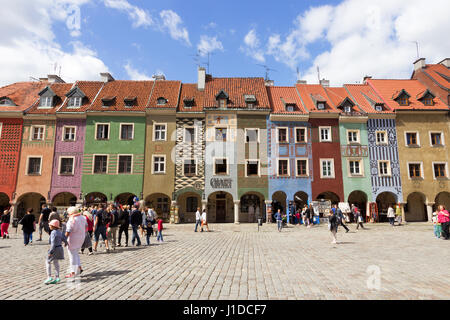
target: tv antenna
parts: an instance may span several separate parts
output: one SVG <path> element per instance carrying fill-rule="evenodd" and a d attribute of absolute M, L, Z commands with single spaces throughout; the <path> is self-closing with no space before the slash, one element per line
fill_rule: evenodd
<path fill-rule="evenodd" d="M 205 55 L 207 56 L 207 62 L 202 64 L 207 65 L 207 73 L 210 74 L 210 70 L 209 72 L 210 66 L 210 56 L 214 55 L 214 53 L 207 51 L 205 51 L 199 50 L 200 56 Z"/>
<path fill-rule="evenodd" d="M 419 42 L 417 41 L 411 41 L 416 44 L 416 48 L 417 58 L 418 60 L 420 58 L 419 51 Z"/>
<path fill-rule="evenodd" d="M 198 50 L 196 54 L 190 54 L 189 56 L 193 57 L 193 61 L 194 60 L 196 65 L 198 66 L 196 67 L 200 67 L 200 60 L 199 62 L 200 56 L 199 52 Z"/>
<path fill-rule="evenodd" d="M 297 75 L 297 81 L 300 80 L 300 75 L 299 68 L 297 65 L 296 69 Z"/>
<path fill-rule="evenodd" d="M 317 67 L 317 71 L 319 83 L 320 83 L 320 69 L 318 65 Z"/>
<path fill-rule="evenodd" d="M 265 68 L 265 79 L 266 81 L 269 80 L 269 71 L 273 71 L 277 72 L 277 70 L 270 68 L 266 65 L 260 64 L 256 64 L 259 66 L 263 66 L 261 67 Z"/>

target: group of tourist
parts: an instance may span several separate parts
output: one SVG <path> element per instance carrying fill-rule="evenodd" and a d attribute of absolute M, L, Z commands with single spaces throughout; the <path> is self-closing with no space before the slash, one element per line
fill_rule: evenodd
<path fill-rule="evenodd" d="M 450 215 L 443 205 L 440 205 L 437 211 L 433 212 L 432 220 L 434 227 L 434 234 L 437 239 L 449 240 L 450 238 L 450 230 L 449 232 L 450 224 Z"/>
<path fill-rule="evenodd" d="M 205 227 L 207 232 L 210 232 L 207 221 L 207 216 L 206 209 L 203 209 L 201 213 L 200 210 L 200 208 L 198 206 L 196 213 L 196 222 L 194 231 L 197 232 L 198 226 L 200 225 L 201 232 L 203 232 L 203 227 Z"/>

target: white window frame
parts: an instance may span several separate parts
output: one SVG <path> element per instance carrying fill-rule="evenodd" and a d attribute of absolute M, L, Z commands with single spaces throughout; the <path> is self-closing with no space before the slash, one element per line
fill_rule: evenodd
<path fill-rule="evenodd" d="M 247 131 L 252 130 L 256 130 L 257 132 L 257 138 L 256 142 L 258 143 L 260 143 L 260 132 L 259 128 L 245 128 L 245 143 L 255 142 L 256 141 L 253 141 L 247 142 Z"/>
<path fill-rule="evenodd" d="M 351 144 L 360 144 L 360 130 L 358 129 L 347 129 L 346 132 L 347 139 L 347 143 L 350 145 Z M 356 133 L 356 141 L 350 141 L 349 137 L 349 133 Z"/>
<path fill-rule="evenodd" d="M 295 169 L 296 177 L 309 177 L 309 159 L 307 158 L 295 158 Z M 298 167 L 297 162 L 298 161 L 300 160 L 306 160 L 306 175 L 300 175 L 298 171 Z"/>
<path fill-rule="evenodd" d="M 110 140 L 110 138 L 111 124 L 109 123 L 105 123 L 97 122 L 99 123 L 95 123 L 95 140 L 102 141 L 106 141 Z M 106 139 L 97 139 L 98 126 L 100 125 L 108 125 L 108 138 Z"/>
<path fill-rule="evenodd" d="M 155 123 L 157 122 L 153 123 L 153 141 L 167 141 L 168 131 L 167 123 Z M 156 126 L 164 126 L 164 139 L 156 139 Z"/>
<path fill-rule="evenodd" d="M 325 102 L 318 102 L 316 108 L 317 106 L 317 110 L 325 110 L 326 109 Z M 324 106 L 321 108 L 319 108 L 319 104 L 320 105 Z"/>
<path fill-rule="evenodd" d="M 183 142 L 186 143 L 196 143 L 197 141 L 197 128 L 194 126 L 184 126 L 183 129 Z M 193 140 L 192 142 L 186 140 L 186 129 L 194 129 L 194 133 Z"/>
<path fill-rule="evenodd" d="M 423 161 L 408 161 L 406 164 L 407 173 L 409 181 L 410 180 L 417 179 L 419 178 L 424 179 L 424 178 Z M 410 175 L 409 165 L 411 164 L 420 164 L 420 177 L 416 178 L 412 178 Z"/>
<path fill-rule="evenodd" d="M 410 147 L 410 145 L 408 145 L 407 140 L 407 134 L 410 133 L 416 133 L 417 141 L 417 146 L 420 147 L 421 147 L 420 138 L 419 132 L 417 131 L 405 131 L 404 134 L 405 141 L 405 145 L 406 147 Z"/>
<path fill-rule="evenodd" d="M 261 164 L 259 159 L 246 159 L 245 162 L 245 177 L 261 177 L 261 175 L 260 164 Z M 249 176 L 248 173 L 247 169 L 247 165 L 248 163 L 246 162 L 257 162 L 258 164 L 258 174 L 256 175 Z"/>
<path fill-rule="evenodd" d="M 118 154 L 117 157 L 117 163 L 116 174 L 121 175 L 128 175 L 133 174 L 134 166 L 134 155 L 132 154 Z M 131 156 L 131 171 L 128 173 L 119 173 L 119 170 L 120 156 Z"/>
<path fill-rule="evenodd" d="M 229 176 L 230 172 L 229 171 L 229 158 L 227 157 L 213 157 L 213 172 L 214 176 Z M 225 159 L 226 161 L 226 174 L 217 174 L 216 171 L 216 160 L 219 159 Z"/>
<path fill-rule="evenodd" d="M 198 163 L 197 159 L 193 158 L 184 158 L 182 159 L 183 163 L 182 161 L 183 171 L 183 176 L 186 176 L 185 167 L 185 162 L 186 160 L 191 161 L 193 160 L 195 163 L 195 171 L 194 176 L 197 176 L 198 174 Z"/>
<path fill-rule="evenodd" d="M 320 178 L 323 179 L 335 179 L 335 170 L 334 159 L 332 158 L 320 158 Z M 330 161 L 331 163 L 332 175 L 330 176 L 323 176 L 323 162 L 326 161 Z"/>
<path fill-rule="evenodd" d="M 276 139 L 277 143 L 289 143 L 289 127 L 277 127 L 276 134 Z M 286 129 L 286 141 L 280 142 L 279 139 L 279 130 L 281 129 Z"/>
<path fill-rule="evenodd" d="M 134 140 L 134 123 L 120 123 L 119 126 L 119 140 L 124 141 L 129 141 Z M 131 125 L 132 127 L 132 134 L 131 139 L 122 139 L 122 126 L 125 125 Z"/>
<path fill-rule="evenodd" d="M 332 127 L 330 126 L 319 126 L 319 133 L 318 131 L 319 137 L 319 142 L 332 142 Z M 324 129 L 328 130 L 329 134 L 328 140 L 322 139 L 321 131 Z"/>
<path fill-rule="evenodd" d="M 75 161 L 75 157 L 73 156 L 60 156 L 59 158 L 58 171 L 58 175 L 61 176 L 73 176 L 74 174 Z M 73 159 L 73 162 L 72 169 L 71 173 L 61 173 L 61 167 L 62 159 L 71 159 L 69 158 Z"/>
<path fill-rule="evenodd" d="M 28 157 L 27 155 L 26 170 L 25 175 L 30 176 L 38 176 L 42 175 L 42 171 L 43 157 L 42 155 L 29 155 Z M 40 158 L 40 169 L 38 174 L 30 174 L 28 173 L 29 165 L 30 158 Z"/>
<path fill-rule="evenodd" d="M 218 102 L 219 108 L 226 108 L 227 106 L 227 99 L 219 99 Z"/>
<path fill-rule="evenodd" d="M 92 174 L 97 174 L 99 175 L 108 174 L 109 170 L 109 154 L 93 154 L 92 167 Z M 97 156 L 106 156 L 106 172 L 104 173 L 96 173 L 94 172 L 95 166 L 95 157 Z"/>
<path fill-rule="evenodd" d="M 347 159 L 348 177 L 364 177 L 364 162 L 362 158 L 351 158 Z M 358 162 L 359 164 L 359 170 L 360 172 L 356 174 L 357 173 L 351 173 L 350 168 L 350 162 Z"/>
<path fill-rule="evenodd" d="M 152 168 L 151 170 L 152 174 L 160 175 L 165 174 L 166 174 L 167 165 L 166 156 L 165 154 L 153 154 L 152 157 Z M 155 158 L 158 157 L 162 157 L 164 160 L 164 171 L 161 171 L 155 172 L 154 168 L 155 162 Z"/>
<path fill-rule="evenodd" d="M 71 142 L 75 142 L 76 141 L 77 127 L 75 126 L 63 126 L 62 133 L 61 141 Z M 66 129 L 72 129 L 76 130 L 74 132 L 74 139 L 72 140 L 66 140 L 65 137 Z"/>
<path fill-rule="evenodd" d="M 285 157 L 281 158 L 276 158 L 277 163 L 276 168 L 277 172 L 277 176 L 284 177 L 289 177 L 291 176 L 290 165 L 290 158 L 286 158 Z M 279 161 L 281 160 L 287 160 L 287 175 L 280 175 L 279 172 Z"/>
<path fill-rule="evenodd" d="M 378 130 L 376 131 L 375 132 L 375 139 L 376 145 L 386 145 L 388 144 L 388 140 L 387 131 L 385 130 Z M 382 142 L 378 142 L 378 135 L 379 133 L 383 133 L 384 137 L 384 141 Z"/>
<path fill-rule="evenodd" d="M 432 165 L 433 179 L 436 180 L 448 179 L 449 175 L 448 174 L 448 163 L 444 161 L 435 161 L 437 162 L 432 162 Z M 444 164 L 445 166 L 445 177 L 441 178 L 437 178 L 435 175 L 435 172 L 434 167 L 435 164 Z"/>
<path fill-rule="evenodd" d="M 294 127 L 294 135 L 295 143 L 306 143 L 308 142 L 308 132 L 307 127 Z M 302 141 L 297 141 L 297 129 L 304 129 L 305 131 L 305 140 L 304 142 Z"/>
<path fill-rule="evenodd" d="M 429 135 L 430 145 L 432 147 L 441 147 L 445 146 L 444 133 L 445 132 L 439 131 L 429 131 Z M 431 135 L 433 134 L 440 134 L 441 136 L 441 143 L 442 141 L 441 145 L 433 145 L 432 143 L 432 139 Z"/>
<path fill-rule="evenodd" d="M 80 108 L 82 104 L 82 99 L 84 98 L 80 97 L 71 97 L 70 99 L 69 97 L 68 105 L 67 103 L 69 109 L 75 109 Z M 73 106 L 70 106 L 70 102 L 73 98 L 74 104 Z"/>
<path fill-rule="evenodd" d="M 45 96 L 47 97 L 41 97 L 39 103 L 38 109 L 51 109 L 52 107 L 53 101 L 53 97 L 49 96 Z M 49 103 L 44 104 L 46 105 L 41 105 L 42 99 L 45 99 L 46 102 L 48 102 L 47 98 L 48 99 L 50 99 L 49 102 Z M 49 104 L 51 105 L 48 105 Z"/>
<path fill-rule="evenodd" d="M 390 160 L 378 160 L 377 162 L 378 172 L 378 176 L 381 177 L 391 177 L 392 175 L 391 168 L 391 164 Z M 380 166 L 381 163 L 387 163 L 387 173 L 385 174 L 381 173 Z"/>
<path fill-rule="evenodd" d="M 32 141 L 43 141 L 45 140 L 45 136 L 46 126 L 44 125 L 32 125 L 30 129 L 30 135 L 29 140 Z M 33 139 L 34 133 L 34 129 L 37 128 L 43 128 L 42 137 L 42 139 Z"/>

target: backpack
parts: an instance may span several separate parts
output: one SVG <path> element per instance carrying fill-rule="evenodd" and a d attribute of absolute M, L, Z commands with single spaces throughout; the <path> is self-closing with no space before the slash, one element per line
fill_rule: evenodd
<path fill-rule="evenodd" d="M 111 222 L 111 218 L 110 213 L 105 210 L 103 210 L 101 216 L 103 226 L 104 225 L 106 225 Z"/>

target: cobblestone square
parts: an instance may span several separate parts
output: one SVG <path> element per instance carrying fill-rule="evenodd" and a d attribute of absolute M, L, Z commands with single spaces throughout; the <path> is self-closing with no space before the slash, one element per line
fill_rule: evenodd
<path fill-rule="evenodd" d="M 450 242 L 434 238 L 432 225 L 427 223 L 411 223 L 404 226 L 392 227 L 387 224 L 366 224 L 367 230 L 355 230 L 356 225 L 350 224 L 350 232 L 339 229 L 337 245 L 331 244 L 331 236 L 325 223 L 310 229 L 291 225 L 280 233 L 276 229 L 276 224 L 265 224 L 258 233 L 257 224 L 210 224 L 211 232 L 193 232 L 194 224 L 171 225 L 167 224 L 163 234 L 165 242 L 160 245 L 153 236 L 150 247 L 121 247 L 107 254 L 101 246 L 96 254 L 89 256 L 85 253 L 81 258 L 84 271 L 80 280 L 73 283 L 62 280 L 60 284 L 47 286 L 43 282 L 46 278 L 44 261 L 48 247 L 46 234 L 42 242 L 37 242 L 38 234 L 34 233 L 34 240 L 31 246 L 24 247 L 21 231 L 10 228 L 11 239 L 0 239 L 0 267 L 3 271 L 0 275 L 0 299 L 14 300 L 21 299 L 65 299 L 69 300 L 98 299 L 166 299 L 170 300 L 183 299 L 265 299 L 446 299 L 450 299 Z M 68 254 L 61 263 L 61 276 L 65 275 L 68 264 Z"/>

